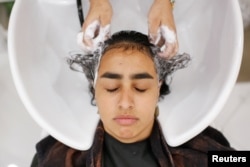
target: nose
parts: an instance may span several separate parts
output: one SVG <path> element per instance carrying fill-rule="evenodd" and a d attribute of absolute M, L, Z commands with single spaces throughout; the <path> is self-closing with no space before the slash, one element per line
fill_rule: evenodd
<path fill-rule="evenodd" d="M 120 92 L 120 96 L 118 104 L 120 109 L 125 110 L 132 109 L 134 108 L 134 104 L 133 95 L 131 91 L 127 90 L 123 90 Z"/>

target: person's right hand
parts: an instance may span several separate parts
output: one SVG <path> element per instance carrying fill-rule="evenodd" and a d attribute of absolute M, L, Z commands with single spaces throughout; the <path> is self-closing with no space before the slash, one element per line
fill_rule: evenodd
<path fill-rule="evenodd" d="M 172 12 L 172 6 L 170 1 L 168 0 L 154 0 L 149 12 L 148 19 L 149 33 L 148 33 L 150 41 L 154 44 L 160 47 L 161 51 L 161 52 L 158 54 L 164 58 L 168 59 L 176 55 L 178 51 L 178 41 L 177 37 L 176 30 L 173 13 Z"/>
<path fill-rule="evenodd" d="M 78 43 L 84 51 L 90 53 L 96 50 L 100 42 L 102 42 L 107 39 L 110 35 L 110 25 L 113 12 L 112 7 L 109 1 L 110 0 L 90 0 L 90 7 L 86 18 L 82 26 L 82 32 L 78 34 Z"/>

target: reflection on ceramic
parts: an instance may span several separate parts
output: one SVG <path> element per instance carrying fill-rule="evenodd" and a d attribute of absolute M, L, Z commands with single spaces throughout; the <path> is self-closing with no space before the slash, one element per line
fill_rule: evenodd
<path fill-rule="evenodd" d="M 30 165 L 32 157 L 34 156 L 35 150 L 35 145 L 37 141 L 41 138 L 41 129 L 32 119 L 26 110 L 19 97 L 16 91 L 11 74 L 8 58 L 7 49 L 7 33 L 0 23 L 0 104 L 1 108 L 0 113 L 0 166 L 3 167 L 26 167 Z"/>
<path fill-rule="evenodd" d="M 72 72 L 66 63 L 65 59 L 71 50 L 78 50 L 76 42 L 76 35 L 80 30 L 75 1 L 69 0 L 59 1 L 37 0 L 28 0 L 24 1 L 20 0 L 16 2 L 11 18 L 9 30 L 9 48 L 11 67 L 17 89 L 22 100 L 31 115 L 39 125 L 59 140 L 72 147 L 85 150 L 91 146 L 95 127 L 99 118 L 96 107 L 90 106 L 90 97 L 87 91 L 87 82 L 83 74 Z M 172 93 L 159 104 L 160 110 L 159 120 L 164 128 L 164 134 L 169 144 L 175 146 L 183 143 L 199 133 L 215 119 L 226 100 L 235 82 L 239 68 L 242 54 L 243 28 L 238 1 L 232 0 L 188 0 L 178 0 L 174 8 L 180 46 L 180 52 L 190 53 L 193 59 L 189 67 L 176 73 L 171 86 Z M 146 33 L 147 29 L 146 13 L 150 5 L 150 1 L 126 1 L 127 5 L 120 6 L 121 0 L 113 1 L 114 17 L 112 28 L 112 32 L 129 28 Z"/>
<path fill-rule="evenodd" d="M 214 126 L 218 129 L 223 132 L 223 133 L 227 138 L 230 142 L 231 145 L 235 148 L 241 150 L 250 150 L 250 132 L 245 128 L 250 127 L 250 110 L 249 112 L 250 104 L 250 82 L 241 82 L 236 84 L 231 94 L 230 95 L 228 100 L 222 111 L 213 123 L 213 127 Z"/>

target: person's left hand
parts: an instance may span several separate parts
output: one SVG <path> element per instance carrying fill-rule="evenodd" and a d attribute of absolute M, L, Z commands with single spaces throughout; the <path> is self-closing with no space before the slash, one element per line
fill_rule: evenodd
<path fill-rule="evenodd" d="M 149 35 L 150 42 L 160 47 L 161 49 L 161 53 L 160 51 L 159 55 L 165 58 L 170 58 L 176 55 L 178 51 L 178 42 L 176 33 L 176 29 L 173 16 L 172 10 L 172 6 L 169 0 L 155 0 L 151 7 L 151 8 L 148 15 L 148 21 L 149 31 L 148 35 Z"/>

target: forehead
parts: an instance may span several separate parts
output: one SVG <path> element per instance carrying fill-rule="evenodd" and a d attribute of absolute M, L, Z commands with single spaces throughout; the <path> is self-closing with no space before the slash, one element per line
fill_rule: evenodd
<path fill-rule="evenodd" d="M 105 52 L 102 57 L 100 61 L 99 72 L 104 71 L 102 70 L 111 71 L 121 71 L 119 72 L 126 71 L 131 71 L 132 69 L 138 71 L 142 71 L 146 72 L 146 71 L 154 73 L 156 72 L 155 67 L 155 65 L 149 53 L 144 50 L 140 50 L 133 48 L 126 49 L 122 48 L 112 48 Z"/>

